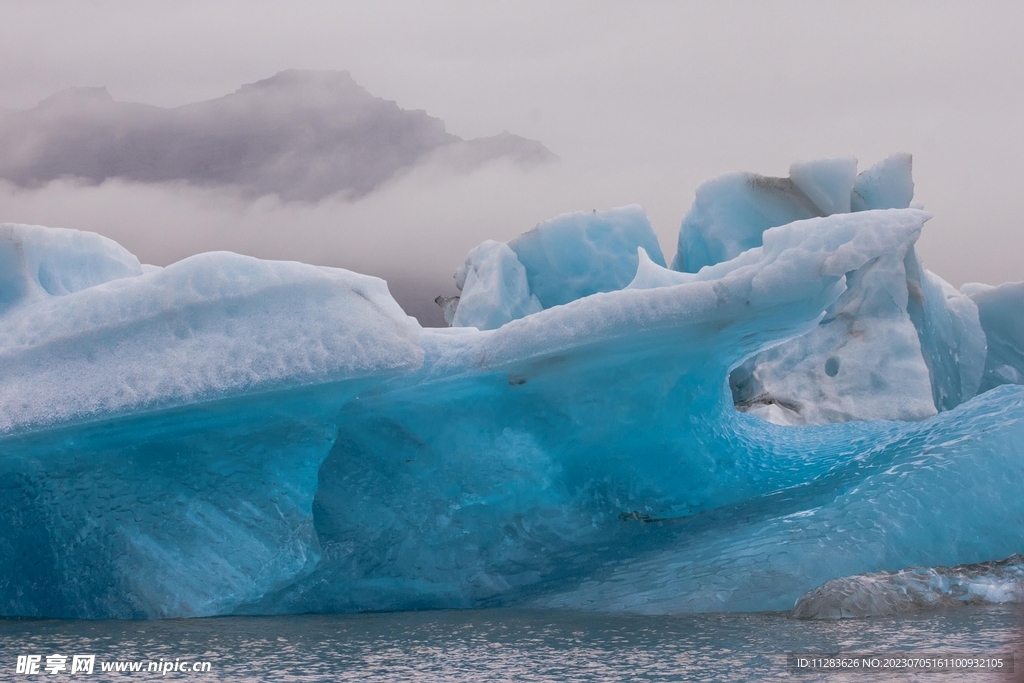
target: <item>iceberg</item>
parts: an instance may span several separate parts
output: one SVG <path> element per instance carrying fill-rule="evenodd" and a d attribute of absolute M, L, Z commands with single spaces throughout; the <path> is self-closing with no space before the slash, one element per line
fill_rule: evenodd
<path fill-rule="evenodd" d="M 907 283 L 909 295 L 907 311 L 917 330 L 921 345 L 922 356 L 930 375 L 933 398 L 937 410 L 949 410 L 977 394 L 980 388 L 988 352 L 988 335 L 982 327 L 978 306 L 971 298 L 959 292 L 940 277 L 921 267 L 912 250 L 907 257 Z"/>
<path fill-rule="evenodd" d="M 225 252 L 200 254 L 162 268 L 145 266 L 115 243 L 88 233 L 4 224 L 0 237 L 0 616 L 145 618 L 527 605 L 644 613 L 790 609 L 807 594 L 862 595 L 861 585 L 833 590 L 842 577 L 897 576 L 909 567 L 959 567 L 1018 554 L 1024 507 L 1024 397 L 1019 285 L 953 287 L 922 268 L 913 248 L 930 215 L 909 205 L 909 158 L 895 157 L 859 175 L 851 159 L 795 164 L 786 182 L 751 184 L 748 176 L 731 176 L 699 191 L 694 210 L 726 222 L 703 222 L 704 245 L 748 235 L 694 271 L 668 268 L 642 208 L 564 214 L 508 243 L 489 241 L 472 250 L 456 275 L 460 299 L 441 299 L 453 326 L 424 329 L 395 303 L 382 280 L 337 269 L 261 260 Z M 807 613 L 844 616 L 849 608 L 818 607 Z M 872 579 L 874 585 L 904 586 L 905 579 Z"/>
<path fill-rule="evenodd" d="M 638 204 L 610 210 L 568 213 L 546 221 L 511 241 L 509 245 L 525 268 L 531 289 L 545 309 L 597 293 L 621 289 L 631 281 L 637 269 L 637 249 L 642 247 L 655 262 L 664 265 L 665 261 L 658 242 L 645 212 Z"/>
<path fill-rule="evenodd" d="M 779 424 L 821 424 L 839 421 L 879 419 L 917 420 L 967 401 L 979 391 L 987 344 L 974 301 L 923 267 L 913 247 L 919 235 L 913 235 L 899 248 L 847 275 L 847 291 L 826 311 L 817 329 L 748 358 L 730 377 L 735 405 L 740 409 Z M 736 174 L 713 180 L 699 188 L 694 206 L 683 220 L 673 269 L 691 272 L 732 258 L 761 244 L 764 231 L 795 219 L 855 212 L 904 209 L 913 202 L 912 158 L 908 154 L 894 154 L 857 175 L 855 158 L 793 163 L 788 178 L 768 178 L 751 174 Z"/>
<path fill-rule="evenodd" d="M 752 415 L 733 427 L 756 429 L 742 446 L 763 449 L 765 442 L 820 469 L 797 484 L 784 483 L 765 493 L 677 520 L 644 525 L 663 539 L 664 546 L 612 561 L 564 592 L 540 597 L 539 605 L 659 614 L 687 612 L 790 610 L 803 595 L 835 578 L 922 566 L 950 566 L 979 563 L 1010 556 L 1020 547 L 1019 521 L 1024 515 L 1017 487 L 1024 476 L 1024 449 L 1020 444 L 1024 406 L 1024 389 L 1004 385 L 956 408 L 918 422 L 855 422 L 813 427 L 751 426 Z"/>
<path fill-rule="evenodd" d="M 987 340 L 987 348 L 979 391 L 985 391 L 1003 384 L 1024 384 L 1024 283 L 1007 283 L 996 287 L 974 284 L 964 285 L 964 293 L 977 305 L 979 320 Z"/>
<path fill-rule="evenodd" d="M 925 362 L 920 339 L 908 309 L 910 302 L 906 262 L 920 231 L 910 234 L 903 244 L 846 275 L 847 290 L 828 308 L 817 326 L 805 334 L 753 356 L 732 374 L 735 404 L 742 409 L 781 424 L 827 423 L 855 419 L 920 419 L 936 413 L 928 366 Z"/>
<path fill-rule="evenodd" d="M 684 219 L 679 232 L 678 249 L 671 266 L 675 270 L 697 273 L 702 267 L 732 259 L 748 249 L 759 246 L 765 230 L 797 220 L 852 211 L 909 207 L 913 197 L 912 160 L 910 154 L 894 154 L 858 175 L 856 158 L 842 158 L 793 163 L 788 178 L 769 177 L 751 173 L 734 173 L 706 182 L 697 189 L 694 204 Z"/>
<path fill-rule="evenodd" d="M 1017 554 L 1003 560 L 951 567 L 915 567 L 895 572 L 878 572 L 832 580 L 801 597 L 791 612 L 799 619 L 825 619 L 888 616 L 944 607 L 953 607 L 965 604 L 999 604 L 1024 602 L 1024 556 Z"/>
<path fill-rule="evenodd" d="M 517 318 L 597 293 L 622 289 L 631 282 L 637 270 L 639 248 L 664 267 L 665 261 L 646 213 L 638 204 L 611 210 L 567 213 L 546 221 L 507 244 L 487 240 L 470 252 L 464 265 L 457 270 L 455 277 L 461 295 L 457 301 L 437 302 L 444 307 L 456 307 L 448 324 L 454 327 L 475 327 L 481 330 L 494 329 Z"/>
<path fill-rule="evenodd" d="M 470 252 L 465 263 L 456 273 L 456 285 L 462 294 L 454 302 L 454 307 L 449 324 L 455 327 L 475 327 L 481 330 L 495 329 L 511 321 L 542 310 L 543 306 L 530 289 L 526 270 L 514 252 L 507 244 L 494 241 L 486 241 Z"/>
<path fill-rule="evenodd" d="M 334 441 L 334 409 L 361 392 L 422 360 L 418 327 L 391 298 L 383 281 L 338 270 L 217 253 L 198 255 L 162 269 L 144 268 L 116 244 L 92 234 L 4 224 L 0 230 L 6 282 L 20 283 L 24 295 L 9 301 L 0 319 L 0 478 L 0 613 L 49 616 L 152 617 L 222 613 L 279 585 L 318 557 L 311 512 L 318 467 Z"/>
<path fill-rule="evenodd" d="M 914 191 L 914 183 L 912 177 L 912 155 L 904 153 L 889 156 L 856 176 L 851 194 L 851 210 L 858 211 L 873 209 L 906 208 L 912 203 Z"/>

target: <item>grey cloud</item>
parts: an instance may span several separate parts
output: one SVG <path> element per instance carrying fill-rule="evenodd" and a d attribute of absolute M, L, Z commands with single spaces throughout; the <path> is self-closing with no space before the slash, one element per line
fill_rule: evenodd
<path fill-rule="evenodd" d="M 393 102 L 372 96 L 345 72 L 287 70 L 220 98 L 172 108 L 114 101 L 105 88 L 73 88 L 54 95 L 30 110 L 0 110 L 0 177 L 22 187 L 37 187 L 61 177 L 74 177 L 98 183 L 114 177 L 144 183 L 182 181 L 201 186 L 231 186 L 249 195 L 277 194 L 284 200 L 316 201 L 338 193 L 353 199 L 365 196 L 395 176 L 429 159 L 455 171 L 467 171 L 498 158 L 506 158 L 527 167 L 553 160 L 555 156 L 540 143 L 508 133 L 467 141 L 446 131 L 444 122 L 421 111 L 406 111 Z"/>

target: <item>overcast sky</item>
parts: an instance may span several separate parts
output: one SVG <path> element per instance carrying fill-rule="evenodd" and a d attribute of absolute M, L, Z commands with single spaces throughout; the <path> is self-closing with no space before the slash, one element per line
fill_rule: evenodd
<path fill-rule="evenodd" d="M 952 282 L 1024 280 L 1024 227 L 1018 209 L 1024 162 L 1024 3 L 770 2 L 364 2 L 30 2 L 0 1 L 0 107 L 30 108 L 59 89 L 105 85 L 116 100 L 173 106 L 219 97 L 288 68 L 346 70 L 371 93 L 444 120 L 448 131 L 464 138 L 488 137 L 505 130 L 540 141 L 561 158 L 561 163 L 531 170 L 499 163 L 462 175 L 426 166 L 353 203 L 334 198 L 315 203 L 246 198 L 173 184 L 142 185 L 113 181 L 94 188 L 63 181 L 33 191 L 0 186 L 0 219 L 96 230 L 116 239 L 148 261 L 162 264 L 212 247 L 342 266 L 385 277 L 410 291 L 445 287 L 468 249 L 486 238 L 508 239 L 559 212 L 642 203 L 671 259 L 678 227 L 701 181 L 736 169 L 785 176 L 792 160 L 854 155 L 865 168 L 893 151 L 912 152 L 918 201 L 935 214 L 919 245 L 926 266 Z"/>

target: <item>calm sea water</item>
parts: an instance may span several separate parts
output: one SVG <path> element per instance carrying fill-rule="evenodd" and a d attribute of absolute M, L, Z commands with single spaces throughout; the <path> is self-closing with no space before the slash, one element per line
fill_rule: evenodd
<path fill-rule="evenodd" d="M 1024 608 L 1018 606 L 966 608 L 899 618 L 804 622 L 779 614 L 734 614 L 649 617 L 511 609 L 374 614 L 212 618 L 139 622 L 0 619 L 0 680 L 53 680 L 118 681 L 167 679 L 201 681 L 583 681 L 761 681 L 765 680 L 832 681 L 941 681 L 1024 680 Z M 1017 654 L 1016 673 L 793 673 L 787 665 L 787 654 L 796 653 Z M 68 670 L 75 654 L 96 655 L 93 674 L 45 673 L 46 657 L 53 654 L 67 655 Z M 209 673 L 145 671 L 148 662 L 175 662 L 210 662 Z M 40 675 L 28 676 L 16 673 L 18 655 L 41 655 Z M 101 672 L 102 662 L 143 662 L 141 672 Z"/>

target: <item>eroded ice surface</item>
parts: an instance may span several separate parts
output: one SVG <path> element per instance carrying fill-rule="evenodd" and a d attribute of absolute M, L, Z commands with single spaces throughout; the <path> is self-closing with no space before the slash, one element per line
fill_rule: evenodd
<path fill-rule="evenodd" d="M 848 159 L 796 166 L 770 202 L 795 201 L 814 215 L 758 231 L 757 244 L 691 273 L 667 269 L 640 209 L 562 216 L 510 244 L 488 242 L 473 251 L 460 271 L 462 327 L 423 329 L 394 303 L 382 281 L 344 271 L 213 252 L 161 268 L 144 267 L 108 239 L 13 225 L 0 234 L 9 302 L 0 317 L 0 614 L 97 618 L 459 607 L 522 604 L 637 612 L 790 609 L 798 598 L 833 578 L 919 566 L 949 567 L 1018 553 L 1024 512 L 1024 388 L 1012 385 L 1020 369 L 1019 295 L 1015 287 L 954 289 L 920 267 L 912 248 L 929 214 L 884 205 L 905 198 L 909 165 L 897 160 L 862 181 Z M 795 406 L 761 401 L 819 426 L 783 427 L 734 409 L 740 370 Z M 561 277 L 567 282 L 562 303 L 546 298 Z M 842 201 L 860 186 L 864 207 Z M 742 183 L 738 204 L 760 196 Z M 727 201 L 731 180 L 717 185 Z"/>
<path fill-rule="evenodd" d="M 919 235 L 910 236 L 906 244 L 847 275 L 847 292 L 827 310 L 816 330 L 751 357 L 731 374 L 731 383 L 737 408 L 779 424 L 820 424 L 839 421 L 875 419 L 919 419 L 962 403 L 977 393 L 986 359 L 986 341 L 974 302 L 922 267 L 914 247 Z M 761 243 L 764 230 L 807 215 L 827 215 L 908 207 L 914 195 L 910 155 L 897 153 L 857 175 L 855 159 L 838 159 L 792 164 L 789 178 L 767 178 L 750 174 L 731 175 L 708 182 L 697 191 L 697 199 L 682 224 L 673 269 L 692 272 L 729 259 Z"/>
<path fill-rule="evenodd" d="M 802 596 L 791 611 L 795 617 L 805 619 L 828 619 L 875 616 L 887 616 L 943 607 L 953 607 L 965 604 L 999 604 L 1024 602 L 1024 556 L 1016 554 L 1004 560 L 951 567 L 915 567 L 893 572 L 878 572 L 832 580 Z"/>
<path fill-rule="evenodd" d="M 798 483 L 782 484 L 763 494 L 682 519 L 655 525 L 665 547 L 649 549 L 632 557 L 610 562 L 563 594 L 539 598 L 543 605 L 587 607 L 645 612 L 787 610 L 810 589 L 836 577 L 919 566 L 950 566 L 1007 557 L 1019 549 L 1024 510 L 1018 491 L 1024 483 L 1024 448 L 1019 441 L 1024 425 L 1024 388 L 1004 385 L 957 408 L 920 422 L 866 422 L 797 429 L 754 425 L 748 415 L 731 428 L 753 439 L 742 441 L 746 447 L 763 448 L 767 441 L 784 452 L 806 454 L 804 467 L 821 468 Z"/>
<path fill-rule="evenodd" d="M 906 242 L 846 275 L 847 290 L 827 309 L 819 324 L 805 334 L 753 356 L 732 374 L 734 399 L 740 408 L 782 424 L 828 423 L 854 419 L 918 419 L 935 414 L 930 375 L 923 356 L 919 335 L 908 312 L 909 296 L 906 261 L 920 230 L 908 234 Z M 865 214 L 847 214 L 856 220 Z"/>
<path fill-rule="evenodd" d="M 8 309 L 0 320 L 0 429 L 7 432 L 178 405 L 258 391 L 366 377 L 381 381 L 389 372 L 420 364 L 419 328 L 391 298 L 383 281 L 341 270 L 292 263 L 264 261 L 231 253 L 206 253 L 143 274 L 139 265 L 131 276 L 114 268 L 99 271 L 100 285 L 50 294 L 39 288 L 34 297 Z M 110 271 L 119 277 L 105 282 Z"/>

